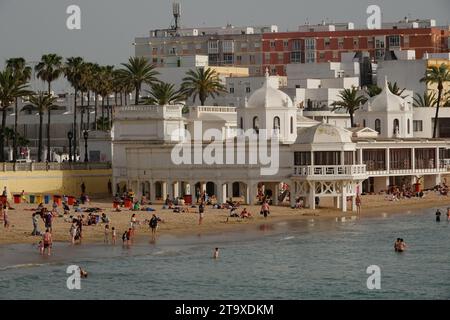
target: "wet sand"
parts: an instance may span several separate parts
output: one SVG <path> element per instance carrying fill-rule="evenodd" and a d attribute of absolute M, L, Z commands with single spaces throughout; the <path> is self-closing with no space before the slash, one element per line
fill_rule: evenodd
<path fill-rule="evenodd" d="M 368 195 L 362 196 L 362 206 L 360 215 L 351 211 L 344 213 L 337 209 L 331 208 L 331 199 L 322 199 L 319 208 L 315 210 L 305 209 L 290 209 L 287 203 L 283 206 L 271 206 L 271 213 L 266 221 L 259 213 L 260 206 L 240 206 L 238 213 L 244 207 L 254 216 L 250 219 L 228 218 L 230 210 L 213 209 L 208 205 L 203 223 L 199 226 L 197 209 L 192 208 L 190 213 L 175 213 L 171 210 L 162 210 L 162 203 L 157 203 L 152 206 L 157 212 L 139 211 L 132 211 L 128 209 L 121 208 L 122 212 L 114 212 L 110 199 L 95 199 L 87 205 L 81 206 L 81 208 L 98 207 L 102 209 L 110 219 L 110 228 L 115 227 L 117 231 L 117 245 L 122 243 L 121 237 L 123 232 L 129 228 L 131 215 L 135 212 L 137 219 L 142 223 L 137 227 L 136 234 L 138 238 L 151 238 L 149 226 L 143 221 L 150 218 L 154 212 L 164 221 L 158 227 L 158 235 L 185 236 L 203 234 L 212 234 L 230 231 L 238 231 L 249 226 L 257 226 L 266 222 L 274 223 L 282 221 L 300 221 L 308 219 L 332 219 L 355 216 L 361 218 L 392 214 L 400 214 L 426 208 L 441 207 L 445 217 L 445 208 L 450 205 L 450 198 L 442 196 L 435 192 L 426 192 L 424 198 L 403 199 L 398 201 L 387 201 L 384 195 Z M 42 237 L 31 236 L 32 226 L 31 216 L 38 204 L 22 204 L 11 204 L 15 209 L 9 211 L 10 228 L 6 230 L 3 226 L 3 221 L 0 227 L 0 244 L 30 244 L 38 242 Z M 83 243 L 103 243 L 104 237 L 104 223 L 95 225 L 83 227 Z M 64 222 L 64 218 L 55 218 L 53 222 L 53 241 L 58 242 L 70 242 L 69 230 L 70 222 Z M 44 231 L 44 224 L 39 218 L 39 225 L 40 231 Z M 76 215 L 72 209 L 70 215 Z M 46 207 L 51 210 L 51 203 Z M 62 213 L 62 208 L 57 209 Z"/>

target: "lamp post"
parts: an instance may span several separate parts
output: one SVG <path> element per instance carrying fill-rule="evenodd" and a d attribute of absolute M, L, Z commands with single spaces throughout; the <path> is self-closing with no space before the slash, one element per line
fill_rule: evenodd
<path fill-rule="evenodd" d="M 88 131 L 86 130 L 84 130 L 83 135 L 85 143 L 85 153 L 84 162 L 88 162 L 88 147 L 87 143 L 88 137 Z"/>
<path fill-rule="evenodd" d="M 69 162 L 72 162 L 72 141 L 73 135 L 72 131 L 69 131 L 67 135 L 69 142 Z"/>

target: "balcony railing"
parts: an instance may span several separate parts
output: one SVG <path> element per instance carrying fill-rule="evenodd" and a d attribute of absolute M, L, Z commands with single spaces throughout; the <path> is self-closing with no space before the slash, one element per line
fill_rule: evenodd
<path fill-rule="evenodd" d="M 314 166 L 294 166 L 294 176 L 311 177 L 326 177 L 333 178 L 331 177 L 357 176 L 366 175 L 366 165 L 331 165 L 327 166 L 318 165 Z"/>
<path fill-rule="evenodd" d="M 74 163 L 66 162 L 61 163 L 53 162 L 45 163 L 41 162 L 39 163 L 31 162 L 29 163 L 0 163 L 0 171 L 6 172 L 11 171 L 42 171 L 65 170 L 84 170 L 107 169 L 111 169 L 111 163 L 107 162 L 78 162 Z"/>

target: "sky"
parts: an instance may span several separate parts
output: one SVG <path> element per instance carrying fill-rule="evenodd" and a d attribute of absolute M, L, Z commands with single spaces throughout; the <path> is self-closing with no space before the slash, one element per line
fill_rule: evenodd
<path fill-rule="evenodd" d="M 153 29 L 169 27 L 172 21 L 170 0 L 0 0 L 0 69 L 7 58 L 20 56 L 30 61 L 38 61 L 43 53 L 57 53 L 65 57 L 72 56 L 82 56 L 87 60 L 103 64 L 117 65 L 127 60 L 129 56 L 134 55 L 133 41 L 135 37 L 148 35 L 149 30 Z M 295 30 L 307 20 L 312 24 L 319 23 L 323 20 L 338 22 L 352 21 L 358 26 L 365 25 L 367 17 L 366 10 L 369 4 L 380 5 L 383 21 L 397 21 L 407 16 L 411 18 L 433 18 L 437 20 L 438 25 L 449 25 L 450 0 L 279 0 L 180 0 L 182 13 L 182 27 L 209 26 L 223 26 L 229 23 L 236 26 L 249 25 L 267 25 L 274 24 L 279 26 L 279 31 Z M 81 10 L 81 30 L 69 30 L 66 26 L 66 21 L 69 16 L 65 11 L 69 5 L 78 5 Z"/>

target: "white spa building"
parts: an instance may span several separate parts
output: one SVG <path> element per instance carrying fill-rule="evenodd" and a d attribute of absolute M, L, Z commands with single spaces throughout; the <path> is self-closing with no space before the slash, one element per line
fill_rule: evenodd
<path fill-rule="evenodd" d="M 312 120 L 303 116 L 300 101 L 294 101 L 285 93 L 271 86 L 270 81 L 266 80 L 263 86 L 248 97 L 237 107 L 221 106 L 203 106 L 191 107 L 189 114 L 182 114 L 182 105 L 149 106 L 143 105 L 118 108 L 112 133 L 113 148 L 112 155 L 114 193 L 125 188 L 133 190 L 138 197 L 144 195 L 153 201 L 160 199 L 182 197 L 189 194 L 193 197 L 204 189 L 209 196 L 215 195 L 218 202 L 224 202 L 230 197 L 240 197 L 244 203 L 257 204 L 257 194 L 261 192 L 270 196 L 274 205 L 294 205 L 298 198 L 302 198 L 306 206 L 314 209 L 317 198 L 331 197 L 335 206 L 343 211 L 356 210 L 355 199 L 358 193 L 376 193 L 388 189 L 390 185 L 411 185 L 419 180 L 422 188 L 430 188 L 441 182 L 448 169 L 448 151 L 450 140 L 414 138 L 412 128 L 413 114 L 412 107 L 401 98 L 391 93 L 386 85 L 381 94 L 369 100 L 356 115 L 357 121 L 365 126 L 349 129 Z M 270 130 L 263 138 L 270 149 L 273 142 L 278 140 L 278 161 L 275 172 L 263 175 L 261 169 L 273 166 L 276 161 L 272 158 L 271 163 L 261 161 L 257 142 L 249 142 L 238 129 L 259 131 Z M 172 152 L 175 148 L 192 151 L 182 164 L 173 160 Z M 216 161 L 212 164 L 201 158 L 208 153 Z M 245 161 L 238 162 L 236 154 L 245 155 Z M 212 146 L 222 146 L 223 154 L 218 153 Z M 209 129 L 218 129 L 211 137 Z M 259 158 L 256 164 L 249 159 Z"/>

